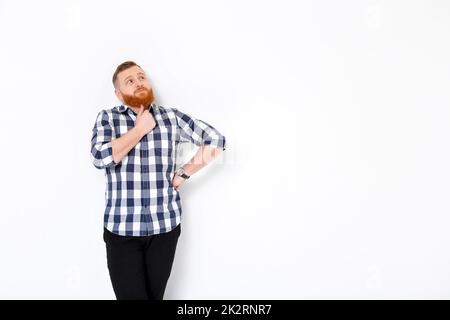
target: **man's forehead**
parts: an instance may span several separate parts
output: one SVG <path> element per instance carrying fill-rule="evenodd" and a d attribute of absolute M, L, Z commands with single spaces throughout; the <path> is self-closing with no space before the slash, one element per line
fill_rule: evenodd
<path fill-rule="evenodd" d="M 133 66 L 133 67 L 127 69 L 119 73 L 121 74 L 117 75 L 119 76 L 123 79 L 124 79 L 130 76 L 141 74 L 145 74 L 145 73 L 142 69 L 137 66 Z"/>

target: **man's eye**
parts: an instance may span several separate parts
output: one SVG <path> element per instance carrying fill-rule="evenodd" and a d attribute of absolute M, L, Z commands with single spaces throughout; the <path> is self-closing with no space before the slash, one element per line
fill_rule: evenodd
<path fill-rule="evenodd" d="M 126 82 L 129 83 L 133 81 L 133 79 L 132 81 L 131 79 Z"/>

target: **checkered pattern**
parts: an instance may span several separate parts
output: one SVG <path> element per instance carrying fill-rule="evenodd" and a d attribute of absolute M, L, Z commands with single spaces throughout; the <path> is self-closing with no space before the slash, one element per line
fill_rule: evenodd
<path fill-rule="evenodd" d="M 207 144 L 225 150 L 225 137 L 209 124 L 203 121 L 192 117 L 174 108 L 166 108 L 152 104 L 150 111 L 153 115 L 157 123 L 154 129 L 142 138 L 138 144 L 118 163 L 112 159 L 112 140 L 121 136 L 134 127 L 137 114 L 132 109 L 125 105 L 117 106 L 111 109 L 99 111 L 93 130 L 91 145 L 91 158 L 96 168 L 105 170 L 106 181 L 104 221 L 104 226 L 110 231 L 118 235 L 135 236 L 144 236 L 168 232 L 175 228 L 181 221 L 181 199 L 178 191 L 173 188 L 172 181 L 175 171 L 177 144 L 181 142 L 190 142 L 198 146 Z"/>

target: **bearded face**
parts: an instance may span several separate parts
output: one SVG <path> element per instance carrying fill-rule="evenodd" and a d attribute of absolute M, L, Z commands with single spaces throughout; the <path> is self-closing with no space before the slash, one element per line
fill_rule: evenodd
<path fill-rule="evenodd" d="M 145 87 L 141 87 L 137 89 L 136 89 L 133 95 L 127 95 L 123 93 L 122 94 L 124 102 L 124 103 L 132 107 L 139 108 L 142 104 L 146 110 L 155 99 L 153 94 L 153 90 Z"/>

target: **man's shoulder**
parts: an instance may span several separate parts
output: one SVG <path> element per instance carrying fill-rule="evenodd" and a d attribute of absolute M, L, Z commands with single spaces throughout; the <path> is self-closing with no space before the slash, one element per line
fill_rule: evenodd
<path fill-rule="evenodd" d="M 171 114 L 176 112 L 177 110 L 177 108 L 173 107 L 168 107 L 159 105 L 155 105 L 158 110 L 161 114 Z"/>
<path fill-rule="evenodd" d="M 164 120 L 168 119 L 171 122 L 176 121 L 178 114 L 178 109 L 175 107 L 168 107 L 157 105 L 156 108 L 158 111 L 160 117 Z"/>

